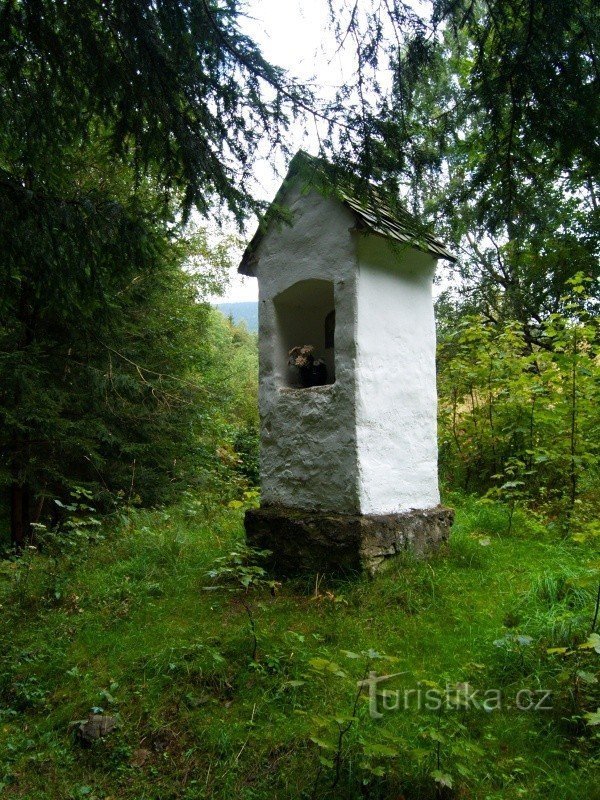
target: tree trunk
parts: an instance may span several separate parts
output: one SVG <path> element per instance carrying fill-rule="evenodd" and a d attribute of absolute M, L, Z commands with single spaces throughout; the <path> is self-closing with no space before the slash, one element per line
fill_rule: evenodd
<path fill-rule="evenodd" d="M 11 537 L 12 543 L 16 550 L 21 551 L 28 541 L 30 536 L 29 490 L 28 486 L 14 481 L 11 486 Z"/>

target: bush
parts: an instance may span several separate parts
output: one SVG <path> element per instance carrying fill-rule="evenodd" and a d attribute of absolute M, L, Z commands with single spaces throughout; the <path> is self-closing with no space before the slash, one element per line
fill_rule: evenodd
<path fill-rule="evenodd" d="M 520 504 L 531 504 L 543 508 L 549 516 L 571 523 L 584 521 L 598 496 L 600 453 L 597 409 L 599 373 L 597 323 L 578 303 L 565 303 L 565 311 L 550 316 L 541 324 L 540 345 L 529 345 L 522 325 L 512 320 L 490 325 L 480 316 L 466 316 L 445 333 L 439 347 L 438 362 L 440 454 L 440 469 L 443 479 L 450 488 L 485 493 L 507 503 L 510 516 Z M 584 290 L 581 282 L 573 281 L 573 294 Z"/>

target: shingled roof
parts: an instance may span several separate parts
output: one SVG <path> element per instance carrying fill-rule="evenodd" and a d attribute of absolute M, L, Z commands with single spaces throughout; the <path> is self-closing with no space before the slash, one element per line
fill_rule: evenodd
<path fill-rule="evenodd" d="M 360 199 L 338 186 L 327 186 L 339 200 L 354 213 L 357 221 L 357 228 L 413 247 L 428 253 L 437 258 L 442 258 L 452 262 L 457 260 L 442 242 L 433 236 L 416 217 L 399 207 L 393 210 L 375 186 Z M 327 182 L 326 163 L 299 150 L 292 160 L 287 175 L 271 205 L 261 220 L 256 232 L 244 252 L 238 271 L 244 275 L 255 276 L 256 251 L 260 243 L 275 220 L 283 217 L 282 201 L 284 192 L 294 178 L 301 175 L 318 190 L 319 186 L 324 187 Z"/>

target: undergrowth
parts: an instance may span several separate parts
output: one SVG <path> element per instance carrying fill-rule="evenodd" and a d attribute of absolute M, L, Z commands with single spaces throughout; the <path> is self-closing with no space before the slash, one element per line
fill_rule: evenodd
<path fill-rule="evenodd" d="M 97 540 L 64 555 L 32 551 L 0 565 L 1 640 L 0 663 L 0 789 L 3 797 L 33 800 L 189 800 L 199 798 L 375 798 L 421 800 L 456 797 L 489 800 L 518 798 L 599 799 L 598 642 L 592 629 L 598 566 L 590 543 L 562 539 L 536 519 L 517 509 L 508 535 L 504 506 L 457 495 L 449 499 L 458 512 L 450 544 L 425 562 L 406 556 L 374 581 L 359 577 L 339 581 L 326 574 L 276 584 L 243 546 L 242 508 L 203 508 L 191 497 L 174 509 L 151 512 L 137 511 L 114 521 Z M 117 718 L 117 730 L 84 749 L 76 738 L 74 724 L 93 711 Z M 369 680 L 394 674 L 370 692 Z M 533 706 L 518 708 L 518 692 Z"/>

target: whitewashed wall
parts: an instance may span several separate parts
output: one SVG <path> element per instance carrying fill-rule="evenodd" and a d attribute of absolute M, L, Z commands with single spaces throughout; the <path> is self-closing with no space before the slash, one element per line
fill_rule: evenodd
<path fill-rule="evenodd" d="M 297 508 L 355 513 L 359 511 L 358 495 L 355 414 L 355 322 L 357 265 L 354 242 L 349 230 L 354 224 L 353 215 L 339 203 L 312 191 L 307 194 L 292 188 L 284 201 L 294 214 L 294 224 L 269 231 L 259 247 L 257 273 L 259 281 L 259 355 L 260 373 L 259 402 L 261 418 L 261 494 L 263 503 L 275 503 Z M 279 339 L 274 301 L 277 296 L 298 281 L 309 279 L 333 281 L 336 313 L 335 348 L 335 384 L 328 386 L 297 390 L 285 388 L 287 382 L 281 355 L 283 346 Z"/>
<path fill-rule="evenodd" d="M 437 460 L 435 344 L 435 326 L 432 295 L 432 280 L 436 262 L 430 255 L 392 243 L 380 237 L 360 237 L 358 242 L 359 262 L 357 298 L 357 393 L 356 414 L 360 509 L 364 514 L 380 514 L 431 508 L 439 503 Z"/>
<path fill-rule="evenodd" d="M 433 507 L 439 504 L 436 427 L 435 337 L 431 281 L 436 262 L 431 256 L 409 248 L 402 249 L 382 237 L 362 235 L 354 231 L 355 217 L 340 202 L 291 187 L 283 201 L 294 216 L 294 224 L 271 229 L 258 247 L 256 272 L 259 280 L 259 337 L 261 440 L 261 484 L 263 504 L 279 504 L 294 508 L 345 513 L 386 514 Z M 280 341 L 274 299 L 298 281 L 311 279 L 333 281 L 336 317 L 334 385 L 304 389 L 288 389 L 284 353 L 288 343 Z"/>

